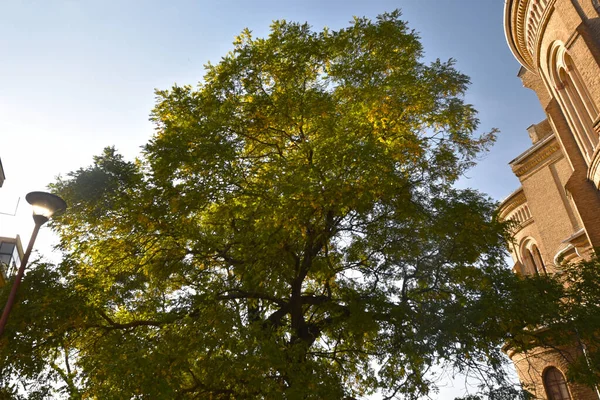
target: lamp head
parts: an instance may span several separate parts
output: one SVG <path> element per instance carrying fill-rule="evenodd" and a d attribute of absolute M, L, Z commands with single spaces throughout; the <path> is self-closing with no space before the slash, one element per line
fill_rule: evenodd
<path fill-rule="evenodd" d="M 65 211 L 67 207 L 66 202 L 60 197 L 50 193 L 35 191 L 37 192 L 31 192 L 26 195 L 26 201 L 33 206 L 33 217 L 35 222 L 40 224 L 40 225 L 48 221 L 53 215 L 57 215 Z"/>

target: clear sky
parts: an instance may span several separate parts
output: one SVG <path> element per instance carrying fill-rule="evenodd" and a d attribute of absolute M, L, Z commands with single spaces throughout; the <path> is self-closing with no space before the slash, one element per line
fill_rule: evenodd
<path fill-rule="evenodd" d="M 219 1 L 191 0 L 14 0 L 0 2 L 0 155 L 7 179 L 0 191 L 0 212 L 13 212 L 19 196 L 21 200 L 17 217 L 0 215 L 0 236 L 20 233 L 26 243 L 33 225 L 23 196 L 30 191 L 43 190 L 56 176 L 91 164 L 92 156 L 100 153 L 105 146 L 114 145 L 128 159 L 135 158 L 154 130 L 147 118 L 154 103 L 154 88 L 165 89 L 175 84 L 194 84 L 202 79 L 206 61 L 216 63 L 230 49 L 234 37 L 246 26 L 257 36 L 267 35 L 271 20 L 308 21 L 317 31 L 326 26 L 334 30 L 346 26 L 353 15 L 371 17 L 400 7 L 408 24 L 420 34 L 428 60 L 454 58 L 458 69 L 473 79 L 467 98 L 480 112 L 481 132 L 498 127 L 501 132 L 496 145 L 460 184 L 476 188 L 500 201 L 520 185 L 506 164 L 531 145 L 525 128 L 545 118 L 533 92 L 523 88 L 517 74 L 519 66 L 508 49 L 503 30 L 503 1 L 499 0 L 223 0 Z M 40 235 L 39 249 L 46 253 L 51 234 L 45 230 Z"/>

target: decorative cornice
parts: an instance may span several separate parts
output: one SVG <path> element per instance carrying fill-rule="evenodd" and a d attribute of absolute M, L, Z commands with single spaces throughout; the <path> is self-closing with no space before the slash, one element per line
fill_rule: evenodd
<path fill-rule="evenodd" d="M 526 174 L 530 172 L 550 158 L 551 156 L 560 151 L 560 147 L 557 141 L 553 141 L 553 142 L 544 147 L 537 152 L 532 154 L 527 161 L 520 165 L 519 164 L 513 165 L 513 170 L 515 174 L 519 178 Z"/>
<path fill-rule="evenodd" d="M 545 25 L 555 0 L 506 0 L 504 14 L 504 23 L 505 35 L 509 46 L 513 54 L 522 65 L 527 69 L 531 71 L 535 71 L 535 64 L 534 60 L 539 36 L 541 31 Z"/>
<path fill-rule="evenodd" d="M 554 132 L 534 144 L 528 149 L 519 155 L 509 162 L 509 165 L 512 167 L 517 164 L 524 160 L 536 152 L 547 144 L 553 141 L 555 137 Z"/>
<path fill-rule="evenodd" d="M 501 203 L 499 207 L 500 212 L 499 214 L 501 219 L 505 219 L 505 217 L 509 215 L 513 210 L 522 205 L 526 203 L 526 198 L 522 188 L 520 188 L 512 194 L 503 201 Z"/>
<path fill-rule="evenodd" d="M 534 222 L 530 211 L 527 204 L 527 200 L 522 187 L 521 187 L 506 198 L 499 206 L 499 218 L 503 221 L 512 221 L 513 223 L 510 228 L 513 235 Z"/>
<path fill-rule="evenodd" d="M 505 2 L 504 15 L 504 24 L 505 36 L 510 49 L 515 57 L 519 62 L 522 65 L 527 69 L 533 71 L 531 60 L 527 59 L 527 53 L 524 46 L 522 46 L 522 42 L 518 38 L 518 31 L 517 27 L 522 25 L 523 16 L 520 18 L 521 24 L 518 23 L 519 17 L 517 16 L 525 14 L 519 12 L 523 7 L 519 4 L 525 2 L 521 0 L 508 0 Z"/>

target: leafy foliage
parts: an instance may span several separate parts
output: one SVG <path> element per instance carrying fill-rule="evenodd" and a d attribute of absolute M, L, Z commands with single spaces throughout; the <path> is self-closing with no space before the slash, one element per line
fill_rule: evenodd
<path fill-rule="evenodd" d="M 380 391 L 388 398 L 416 398 L 436 390 L 429 372 L 434 365 L 449 365 L 462 371 L 475 370 L 502 380 L 502 342 L 526 322 L 514 316 L 516 306 L 511 293 L 519 291 L 520 283 L 504 266 L 504 226 L 494 218 L 495 204 L 476 191 L 454 189 L 453 184 L 494 140 L 494 132 L 478 137 L 476 111 L 462 100 L 469 80 L 454 69 L 452 61 L 424 64 L 418 36 L 408 29 L 397 11 L 379 16 L 376 21 L 358 17 L 345 30 L 313 32 L 307 24 L 274 21 L 269 38 L 256 39 L 246 29 L 235 41 L 233 50 L 216 65 L 208 65 L 204 81 L 196 89 L 186 86 L 158 92 L 153 117 L 157 130 L 137 162 L 127 162 L 110 147 L 89 166 L 54 182 L 52 189 L 68 201 L 70 211 L 51 224 L 60 236 L 64 260 L 57 266 L 40 264 L 28 274 L 1 346 L 2 376 L 17 376 L 48 390 L 75 398 L 352 399 Z M 45 379 L 57 379 L 64 383 L 44 386 Z"/>
<path fill-rule="evenodd" d="M 600 262 L 597 253 L 589 259 L 574 263 L 563 263 L 556 275 L 527 278 L 527 284 L 530 288 L 530 299 L 535 299 L 524 304 L 524 311 L 536 316 L 536 324 L 510 337 L 509 345 L 517 351 L 526 353 L 536 348 L 545 349 L 558 352 L 568 364 L 567 379 L 572 382 L 577 382 L 593 388 L 600 384 Z"/>

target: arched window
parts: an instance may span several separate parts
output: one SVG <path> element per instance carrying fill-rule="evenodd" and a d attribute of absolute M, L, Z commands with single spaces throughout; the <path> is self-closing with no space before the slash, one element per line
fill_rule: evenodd
<path fill-rule="evenodd" d="M 531 247 L 531 253 L 535 266 L 536 272 L 545 274 L 547 273 L 546 268 L 544 263 L 540 252 L 538 248 L 534 243 Z"/>
<path fill-rule="evenodd" d="M 530 238 L 523 241 L 520 247 L 521 251 L 522 262 L 525 267 L 524 274 L 546 274 L 547 272 L 546 267 L 540 252 L 538 248 L 533 239 Z"/>
<path fill-rule="evenodd" d="M 571 400 L 571 398 L 564 375 L 555 367 L 551 367 L 544 371 L 543 378 L 544 385 L 547 396 L 549 400 Z"/>
<path fill-rule="evenodd" d="M 585 159 L 589 162 L 591 159 L 595 149 L 598 145 L 599 139 L 593 128 L 593 121 L 598 115 L 598 110 L 571 58 L 566 49 L 561 43 L 558 42 L 553 45 L 550 55 L 549 63 L 550 79 L 556 93 L 557 100 L 558 100 L 568 121 L 577 143 Z"/>

